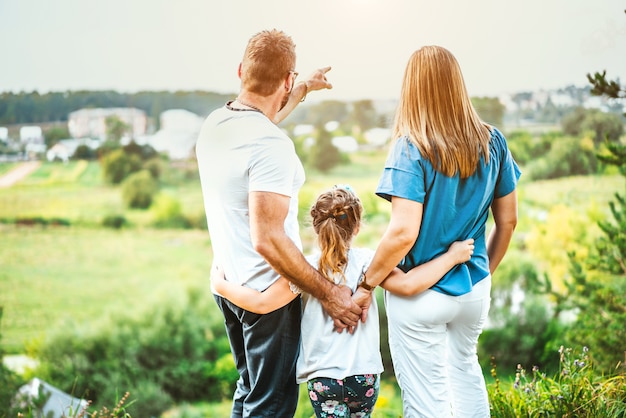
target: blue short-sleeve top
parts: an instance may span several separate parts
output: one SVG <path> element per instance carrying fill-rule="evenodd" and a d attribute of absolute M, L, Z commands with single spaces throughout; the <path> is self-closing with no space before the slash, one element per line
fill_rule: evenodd
<path fill-rule="evenodd" d="M 474 254 L 468 262 L 456 266 L 431 288 L 442 293 L 456 296 L 468 293 L 475 284 L 489 275 L 489 264 L 486 245 L 486 235 L 485 230 L 491 204 L 494 198 L 502 197 L 514 191 L 521 173 L 508 148 L 506 140 L 500 131 L 491 127 L 491 138 L 489 146 L 490 158 L 487 164 L 482 157 L 475 174 L 462 180 L 458 173 L 454 176 L 450 177 L 438 172 L 427 159 L 423 158 L 418 148 L 406 136 L 397 139 L 388 157 L 376 191 L 377 195 L 390 201 L 392 196 L 412 200 L 423 204 L 423 215 L 418 239 L 398 267 L 406 272 L 414 267 L 429 261 L 446 252 L 452 242 L 471 238 L 475 240 Z"/>

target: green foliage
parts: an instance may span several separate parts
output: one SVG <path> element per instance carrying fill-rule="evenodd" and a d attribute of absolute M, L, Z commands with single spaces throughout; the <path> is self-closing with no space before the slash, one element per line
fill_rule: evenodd
<path fill-rule="evenodd" d="M 140 230 L 128 228 L 116 230 L 95 227 L 47 228 L 26 228 L 0 224 L 2 239 L 0 255 L 0 305 L 5 307 L 2 325 L 3 339 L 0 346 L 10 354 L 26 354 L 29 346 L 56 330 L 66 330 L 71 335 L 73 323 L 90 324 L 115 312 L 124 312 L 131 315 L 161 301 L 161 297 L 176 298 L 188 287 L 207 286 L 207 273 L 210 269 L 212 256 L 209 237 L 206 230 L 161 230 L 145 227 Z"/>
<path fill-rule="evenodd" d="M 576 357 L 572 349 L 560 347 L 559 352 L 559 370 L 551 378 L 534 365 L 530 374 L 526 369 L 521 363 L 516 367 L 514 380 L 509 388 L 505 390 L 497 375 L 495 362 L 491 372 L 495 382 L 488 386 L 492 416 L 505 418 L 530 417 L 584 417 L 593 418 L 622 417 L 626 416 L 626 376 L 622 375 L 606 378 L 594 373 L 592 359 L 588 350 L 585 346 Z"/>
<path fill-rule="evenodd" d="M 310 164 L 324 174 L 340 163 L 342 159 L 340 151 L 332 143 L 332 135 L 320 126 L 317 131 L 318 131 L 317 139 L 310 152 Z"/>
<path fill-rule="evenodd" d="M 626 97 L 626 88 L 622 87 L 618 81 L 606 79 L 606 70 L 601 73 L 597 72 L 592 75 L 587 73 L 587 78 L 590 83 L 592 87 L 591 93 L 595 95 L 601 96 L 603 95 L 608 97 L 617 99 Z"/>
<path fill-rule="evenodd" d="M 89 147 L 89 146 L 82 144 L 81 143 L 76 149 L 72 157 L 73 159 L 80 160 L 92 160 L 97 156 L 96 152 Z"/>
<path fill-rule="evenodd" d="M 503 122 L 503 119 L 506 107 L 501 103 L 497 97 L 473 97 L 471 100 L 474 107 L 481 118 L 481 119 L 490 124 L 496 126 L 502 126 Z"/>
<path fill-rule="evenodd" d="M 377 114 L 372 101 L 370 100 L 360 100 L 352 103 L 352 108 L 351 117 L 354 121 L 354 123 L 358 126 L 360 131 L 363 132 L 375 127 L 377 127 L 379 119 L 377 118 Z"/>
<path fill-rule="evenodd" d="M 583 175 L 596 173 L 598 169 L 598 163 L 593 144 L 585 138 L 569 137 L 561 137 L 559 138 L 554 138 L 550 145 L 549 151 L 540 159 L 531 161 L 526 167 L 526 175 L 535 180 L 542 179 L 550 179 L 575 175 Z"/>
<path fill-rule="evenodd" d="M 114 399 L 118 390 L 127 390 L 133 394 L 134 403 L 125 409 L 136 418 L 158 416 L 175 402 L 206 400 L 221 400 L 232 393 L 236 371 L 233 364 L 224 359 L 230 352 L 221 317 L 210 294 L 205 291 L 190 290 L 184 300 L 174 300 L 154 305 L 142 315 L 135 318 L 125 315 L 114 316 L 109 322 L 91 323 L 88 329 L 71 331 L 67 329 L 52 336 L 36 349 L 36 354 L 41 363 L 37 373 L 65 391 L 82 394 L 97 406 L 108 399 Z M 68 386 L 76 381 L 74 389 Z"/>
<path fill-rule="evenodd" d="M 43 132 L 45 140 L 45 143 L 48 148 L 52 146 L 61 140 L 71 138 L 68 127 L 64 124 L 65 125 L 55 125 Z"/>
<path fill-rule="evenodd" d="M 116 115 L 112 115 L 105 118 L 106 140 L 116 143 L 120 143 L 121 138 L 126 134 L 130 132 L 130 126 L 117 116 Z"/>
<path fill-rule="evenodd" d="M 168 194 L 160 193 L 154 199 L 154 201 L 151 207 L 151 211 L 153 214 L 153 226 L 160 228 L 189 228 L 191 225 L 190 221 L 184 216 L 180 202 Z"/>
<path fill-rule="evenodd" d="M 21 386 L 25 383 L 21 378 L 9 369 L 5 367 L 3 360 L 4 352 L 0 345 L 0 417 L 4 417 L 8 415 L 13 399 L 19 388 Z M 3 307 L 0 305 L 0 326 L 2 323 Z M 0 340 L 2 339 L 2 335 L 0 332 Z"/>
<path fill-rule="evenodd" d="M 34 123 L 54 121 L 66 121 L 70 112 L 83 108 L 96 108 L 125 107 L 131 105 L 143 110 L 152 117 L 158 116 L 163 109 L 185 109 L 201 115 L 205 115 L 212 110 L 222 106 L 228 99 L 232 99 L 233 94 L 225 94 L 201 91 L 178 91 L 174 92 L 160 91 L 144 91 L 133 93 L 122 93 L 115 91 L 95 91 L 81 90 L 79 91 L 66 91 L 50 92 L 43 94 L 36 92 L 22 92 L 16 93 L 6 92 L 0 93 L 0 125 L 26 123 Z"/>
<path fill-rule="evenodd" d="M 151 175 L 155 180 L 159 180 L 162 173 L 166 170 L 165 162 L 158 157 L 155 156 L 146 160 L 143 165 L 143 168 L 149 171 Z"/>
<path fill-rule="evenodd" d="M 590 272 L 585 272 L 580 264 L 573 261 L 573 279 L 568 283 L 568 287 L 563 304 L 569 304 L 574 307 L 577 314 L 576 319 L 568 328 L 566 336 L 567 340 L 570 344 L 585 344 L 594 349 L 594 359 L 598 369 L 609 375 L 624 373 L 624 341 L 626 341 L 626 305 L 624 299 L 626 292 L 626 283 L 623 276 L 598 276 Z"/>
<path fill-rule="evenodd" d="M 528 293 L 523 302 L 513 310 L 505 314 L 502 325 L 496 328 L 489 328 L 483 331 L 479 345 L 479 357 L 483 370 L 489 370 L 489 359 L 496 359 L 497 363 L 506 370 L 514 368 L 516 363 L 521 361 L 527 364 L 537 365 L 554 371 L 555 365 L 545 350 L 551 348 L 551 341 L 562 336 L 563 328 L 558 322 L 552 318 L 548 303 L 542 298 Z"/>
<path fill-rule="evenodd" d="M 589 113 L 582 124 L 582 128 L 583 132 L 588 131 L 592 132 L 595 144 L 602 144 L 604 141 L 615 142 L 619 141 L 621 136 L 624 132 L 624 119 L 621 115 L 602 112 L 598 111 Z"/>
<path fill-rule="evenodd" d="M 131 174 L 140 170 L 142 163 L 140 157 L 135 154 L 127 154 L 123 149 L 119 148 L 106 154 L 102 159 L 102 170 L 105 180 L 112 184 L 119 184 Z"/>
<path fill-rule="evenodd" d="M 102 226 L 109 228 L 116 229 L 120 229 L 128 224 L 127 219 L 122 215 L 115 214 L 117 215 L 108 215 L 103 218 L 102 222 Z"/>
<path fill-rule="evenodd" d="M 512 154 L 518 164 L 524 165 L 536 159 L 543 157 L 550 149 L 550 137 L 546 135 L 540 136 L 533 136 L 530 132 L 517 130 L 507 134 L 507 143 Z"/>
<path fill-rule="evenodd" d="M 127 207 L 131 208 L 144 209 L 148 208 L 152 204 L 154 197 L 158 190 L 158 185 L 148 170 L 142 170 L 128 176 L 122 185 L 122 197 Z"/>
<path fill-rule="evenodd" d="M 137 155 L 142 161 L 146 161 L 158 157 L 158 152 L 151 146 L 147 144 L 141 145 L 137 144 L 135 141 L 131 141 L 126 145 L 121 148 L 125 151 L 124 152 L 130 155 Z"/>
<path fill-rule="evenodd" d="M 589 130 L 592 134 L 595 144 L 600 144 L 606 140 L 613 142 L 619 141 L 620 137 L 624 131 L 624 120 L 622 116 L 617 114 L 603 112 L 597 109 L 586 109 L 582 107 L 578 107 L 571 113 L 565 116 L 561 122 L 563 132 L 568 135 L 578 136 Z"/>

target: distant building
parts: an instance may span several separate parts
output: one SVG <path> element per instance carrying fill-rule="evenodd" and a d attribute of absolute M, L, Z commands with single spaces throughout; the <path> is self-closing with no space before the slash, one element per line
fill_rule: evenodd
<path fill-rule="evenodd" d="M 37 126 L 22 126 L 19 132 L 20 138 L 20 142 L 26 144 L 44 144 L 44 138 L 41 127 Z"/>
<path fill-rule="evenodd" d="M 358 149 L 358 142 L 354 137 L 350 136 L 336 136 L 332 138 L 332 144 L 338 149 L 342 152 L 347 153 L 356 152 Z"/>
<path fill-rule="evenodd" d="M 0 127 L 0 141 L 5 141 L 5 143 L 8 139 L 8 128 L 4 127 Z"/>
<path fill-rule="evenodd" d="M 205 119 L 192 112 L 182 109 L 170 109 L 160 114 L 160 130 L 151 136 L 140 139 L 137 143 L 146 143 L 150 145 L 159 152 L 167 154 L 171 160 L 175 160 L 186 159 L 192 156 L 196 141 L 204 120 Z"/>
<path fill-rule="evenodd" d="M 374 146 L 382 146 L 388 142 L 391 138 L 391 130 L 387 128 L 373 128 L 363 133 L 368 144 Z"/>
<path fill-rule="evenodd" d="M 143 110 L 135 108 L 90 108 L 86 109 L 81 109 L 70 113 L 68 117 L 68 127 L 70 134 L 73 138 L 81 138 L 86 137 L 106 139 L 106 119 L 111 116 L 116 116 L 130 127 L 130 132 L 133 137 L 145 135 L 147 128 L 147 118 L 146 114 Z"/>
<path fill-rule="evenodd" d="M 60 160 L 66 162 L 74 156 L 77 148 L 81 145 L 85 145 L 94 151 L 101 145 L 101 141 L 89 138 L 82 138 L 78 139 L 64 139 L 59 141 L 46 151 L 46 157 L 48 161 Z"/>

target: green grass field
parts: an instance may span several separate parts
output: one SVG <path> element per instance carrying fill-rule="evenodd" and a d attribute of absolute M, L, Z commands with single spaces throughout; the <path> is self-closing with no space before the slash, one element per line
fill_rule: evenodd
<path fill-rule="evenodd" d="M 70 221 L 70 226 L 30 227 L 0 224 L 0 305 L 4 310 L 0 331 L 0 346 L 6 353 L 23 354 L 30 342 L 45 338 L 49 333 L 68 327 L 90 325 L 119 312 L 132 315 L 169 298 L 181 297 L 189 287 L 207 286 L 212 253 L 208 232 L 201 230 L 159 230 L 150 228 L 151 211 L 130 211 L 124 208 L 119 187 L 103 184 L 98 163 L 73 162 L 66 164 L 44 162 L 40 168 L 17 185 L 0 190 L 0 219 L 14 219 L 18 217 L 62 218 Z M 367 219 L 355 244 L 374 248 L 385 228 L 390 204 L 373 195 L 385 157 L 384 152 L 353 155 L 349 166 L 341 166 L 327 174 L 307 171 L 307 182 L 300 195 L 303 240 L 306 252 L 316 243 L 305 216 L 309 206 L 316 195 L 334 184 L 349 183 L 359 194 L 367 211 L 381 215 Z M 538 222 L 538 213 L 547 212 L 555 205 L 563 204 L 584 214 L 594 208 L 608 214 L 608 202 L 614 198 L 614 192 L 624 192 L 624 180 L 620 175 L 565 178 L 551 181 L 527 182 L 523 177 L 519 187 L 520 209 L 519 238 Z M 166 184 L 162 190 L 180 201 L 186 214 L 204 210 L 198 178 L 188 178 Z M 229 413 L 229 402 L 220 404 L 180 406 L 163 417 L 220 415 Z M 397 387 L 389 385 L 382 390 L 375 417 L 397 417 L 401 409 Z M 108 214 L 122 214 L 132 222 L 132 228 L 118 230 L 100 228 L 100 221 Z M 297 413 L 299 417 L 307 416 L 307 402 L 302 401 Z M 9 171 L 0 164 L 0 173 Z"/>
<path fill-rule="evenodd" d="M 0 247 L 0 306 L 4 307 L 1 346 L 9 352 L 20 353 L 30 339 L 43 337 L 49 329 L 62 326 L 67 318 L 83 323 L 118 309 L 138 309 L 164 295 L 183 291 L 188 285 L 204 285 L 212 253 L 208 233 L 197 230 L 157 230 L 149 228 L 150 211 L 129 211 L 124 209 L 119 188 L 103 184 L 98 163 L 78 162 L 66 163 L 45 163 L 27 178 L 13 187 L 0 189 L 0 218 L 30 217 L 65 218 L 71 222 L 71 227 L 18 227 L 11 225 L 2 225 Z M 520 233 L 537 221 L 528 217 L 558 203 L 586 213 L 592 206 L 608 213 L 608 203 L 616 191 L 624 191 L 623 177 L 616 175 L 577 177 L 520 184 Z M 313 198 L 321 191 L 337 183 L 349 183 L 360 195 L 366 208 L 374 206 L 384 214 L 390 205 L 373 195 L 385 156 L 380 152 L 354 155 L 350 166 L 342 166 L 327 174 L 309 172 L 307 182 L 300 195 L 302 213 L 306 212 Z M 204 209 L 198 179 L 192 179 L 167 187 L 166 192 L 183 202 L 184 211 L 198 212 Z M 375 247 L 386 225 L 386 217 L 367 220 L 356 245 Z M 98 228 L 101 218 L 112 213 L 122 213 L 136 225 L 131 229 L 119 231 Z M 311 229 L 305 221 L 301 230 L 306 251 L 316 244 Z"/>

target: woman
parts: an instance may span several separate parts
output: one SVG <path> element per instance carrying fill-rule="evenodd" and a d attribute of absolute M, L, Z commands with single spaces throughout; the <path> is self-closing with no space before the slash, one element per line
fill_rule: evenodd
<path fill-rule="evenodd" d="M 481 417 L 490 415 L 486 388 L 476 353 L 477 342 L 487 317 L 490 301 L 491 276 L 504 256 L 517 222 L 517 198 L 515 189 L 520 173 L 501 132 L 481 121 L 472 105 L 457 61 L 448 50 L 437 46 L 427 46 L 415 51 L 407 64 L 393 130 L 395 140 L 375 193 L 391 202 L 392 208 L 390 222 L 361 285 L 353 297 L 362 305 L 372 291 L 397 266 L 407 271 L 442 254 L 450 242 L 471 238 L 475 240 L 474 254 L 469 261 L 455 267 L 426 292 L 408 297 L 386 292 L 390 348 L 396 376 L 401 387 L 405 418 L 446 416 Z M 486 240 L 486 224 L 490 208 L 493 215 L 494 227 Z"/>

